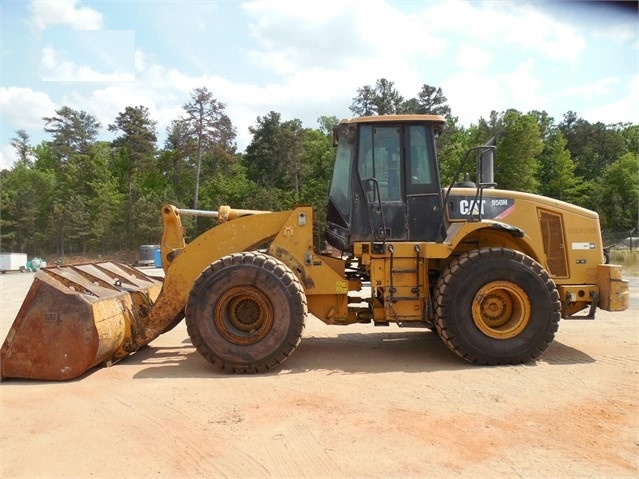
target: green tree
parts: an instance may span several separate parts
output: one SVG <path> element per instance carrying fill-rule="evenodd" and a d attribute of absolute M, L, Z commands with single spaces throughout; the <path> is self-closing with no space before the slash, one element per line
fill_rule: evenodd
<path fill-rule="evenodd" d="M 103 214 L 100 209 L 113 210 L 113 204 L 96 201 L 99 192 L 101 201 L 106 200 L 105 189 L 111 191 L 117 184 L 113 175 L 118 173 L 112 166 L 111 144 L 107 142 L 96 142 L 86 154 L 73 154 L 60 170 L 54 172 L 56 180 L 55 194 L 51 197 L 48 221 L 48 233 L 55 241 L 55 248 L 59 254 L 86 252 L 101 245 L 101 232 L 95 222 Z M 116 202 L 118 209 L 117 219 L 106 225 L 111 236 L 128 240 L 125 227 L 128 210 L 124 207 L 126 203 Z"/>
<path fill-rule="evenodd" d="M 555 129 L 548 137 L 544 143 L 544 148 L 539 158 L 539 165 L 537 173 L 537 178 L 539 186 L 539 193 L 546 196 L 569 202 L 575 201 L 580 195 L 580 187 L 582 183 L 579 178 L 574 175 L 575 165 L 572 160 L 569 152 L 566 147 L 567 143 L 560 129 Z"/>
<path fill-rule="evenodd" d="M 161 217 L 159 213 L 162 202 L 160 191 L 146 194 L 137 199 L 133 206 L 133 214 L 136 220 L 134 226 L 134 236 L 139 244 L 154 244 L 159 243 L 162 233 L 162 226 Z"/>
<path fill-rule="evenodd" d="M 18 154 L 18 161 L 23 164 L 27 166 L 33 166 L 33 163 L 30 142 L 30 137 L 26 131 L 22 129 L 18 129 L 20 130 L 16 130 L 16 136 L 10 139 L 10 143 L 16 150 Z"/>
<path fill-rule="evenodd" d="M 403 103 L 404 99 L 394 87 L 394 82 L 391 82 L 383 78 L 376 81 L 375 90 L 377 94 L 375 103 L 376 109 L 378 115 L 386 115 L 398 113 L 401 109 L 401 104 Z"/>
<path fill-rule="evenodd" d="M 188 133 L 188 126 L 183 120 L 174 120 L 167 129 L 165 144 L 163 149 L 160 153 L 158 160 L 158 166 L 164 177 L 177 198 L 185 205 L 193 205 L 193 193 L 195 185 L 194 167 L 190 164 L 189 159 L 193 154 L 193 143 Z"/>
<path fill-rule="evenodd" d="M 333 127 L 338 124 L 340 120 L 337 116 L 321 116 L 316 120 L 319 125 L 319 131 L 323 134 L 329 139 L 332 139 L 333 131 Z"/>
<path fill-rule="evenodd" d="M 133 207 L 140 195 L 139 177 L 147 172 L 151 175 L 155 167 L 155 157 L 157 136 L 156 131 L 156 122 L 150 117 L 150 113 L 147 107 L 141 106 L 133 107 L 127 106 L 124 111 L 119 113 L 114 123 L 108 125 L 108 131 L 121 134 L 111 142 L 116 154 L 117 170 L 121 176 L 127 198 L 126 207 L 126 228 L 127 248 L 131 245 L 133 229 Z"/>
<path fill-rule="evenodd" d="M 639 209 L 639 153 L 627 153 L 605 168 L 601 183 L 601 204 L 599 210 L 603 217 L 602 222 L 604 228 L 614 231 L 625 231 L 637 228 L 637 224 Z"/>
<path fill-rule="evenodd" d="M 203 182 L 202 189 L 202 207 L 211 210 L 216 210 L 222 205 L 228 205 L 239 208 L 260 209 L 265 207 L 258 204 L 253 204 L 250 200 L 255 184 L 249 181 L 246 175 L 246 167 L 238 162 L 230 166 L 230 170 L 226 174 L 219 173 Z"/>
<path fill-rule="evenodd" d="M 383 78 L 377 80 L 374 88 L 367 86 L 358 88 L 356 96 L 353 98 L 353 102 L 350 107 L 351 112 L 355 115 L 360 116 L 385 115 L 394 114 L 401 112 L 404 99 L 394 87 L 394 83 Z"/>
<path fill-rule="evenodd" d="M 587 180 L 596 180 L 601 177 L 606 167 L 616 161 L 625 151 L 624 140 L 621 134 L 613 128 L 600 122 L 592 124 L 581 118 L 577 117 L 576 113 L 569 111 L 564 116 L 559 126 L 567 141 L 567 147 L 576 165 L 575 174 Z"/>
<path fill-rule="evenodd" d="M 441 88 L 424 84 L 418 94 L 417 98 L 411 98 L 403 103 L 401 109 L 401 113 L 424 114 L 441 115 L 448 118 L 451 114 L 451 110 L 447 103 L 447 98 L 445 97 Z"/>
<path fill-rule="evenodd" d="M 57 251 L 62 254 L 70 248 L 76 251 L 82 247 L 77 244 L 84 243 L 85 237 L 67 228 L 72 224 L 75 229 L 87 221 L 82 219 L 86 213 L 83 209 L 87 199 L 92 193 L 86 180 L 94 174 L 91 168 L 91 154 L 101 125 L 93 115 L 65 106 L 55 111 L 55 116 L 42 118 L 45 122 L 45 131 L 51 134 L 52 139 L 39 147 L 33 150 L 36 157 L 35 166 L 40 171 L 52 171 L 55 176 L 55 190 L 50 198 L 46 227 L 47 235 L 54 239 Z"/>
<path fill-rule="evenodd" d="M 372 116 L 377 113 L 376 106 L 376 91 L 369 85 L 365 85 L 365 86 L 358 88 L 356 94 L 350 107 L 349 108 L 353 115 L 358 116 Z"/>
<path fill-rule="evenodd" d="M 92 251 L 98 251 L 105 253 L 111 250 L 116 250 L 126 248 L 126 229 L 127 195 L 121 191 L 114 171 L 111 167 L 112 162 L 111 145 L 106 142 L 97 142 L 93 149 L 93 160 L 91 165 L 94 175 L 87 179 L 90 192 L 86 197 L 86 207 L 89 213 L 88 223 L 86 227 L 89 232 L 89 236 L 87 240 L 87 248 Z"/>
<path fill-rule="evenodd" d="M 51 117 L 43 117 L 45 124 L 45 132 L 52 134 L 51 146 L 57 157 L 58 161 L 63 162 L 68 160 L 72 154 L 85 154 L 95 141 L 98 135 L 101 125 L 94 116 L 84 111 L 78 111 L 64 105 L 63 107 L 55 111 L 55 115 Z"/>
<path fill-rule="evenodd" d="M 65 233 L 66 246 L 69 253 L 77 253 L 79 252 L 86 253 L 91 233 L 89 228 L 90 220 L 90 213 L 88 210 L 88 196 L 80 194 L 75 194 L 68 198 L 64 205 L 67 213 Z"/>
<path fill-rule="evenodd" d="M 483 144 L 491 138 L 502 139 L 506 134 L 506 130 L 503 119 L 505 112 L 499 112 L 492 110 L 487 120 L 482 117 L 478 123 L 478 128 L 474 130 L 473 138 L 474 144 Z"/>
<path fill-rule="evenodd" d="M 441 185 L 446 188 L 454 180 L 454 176 L 459 169 L 467 150 L 473 146 L 471 133 L 477 126 L 468 129 L 459 124 L 458 118 L 448 115 L 446 128 L 437 140 L 436 144 L 437 150 L 437 157 L 439 162 Z M 475 162 L 466 165 L 465 171 L 461 171 L 463 177 L 455 179 L 459 181 L 463 181 L 465 173 L 470 173 L 475 171 Z"/>
<path fill-rule="evenodd" d="M 255 126 L 248 128 L 253 137 L 246 149 L 243 159 L 247 173 L 247 178 L 256 184 L 265 188 L 267 193 L 265 200 L 266 209 L 272 210 L 278 207 L 276 187 L 283 187 L 283 166 L 285 159 L 285 154 L 283 150 L 281 130 L 282 126 L 280 113 L 272 111 L 266 115 L 257 118 Z"/>
<path fill-rule="evenodd" d="M 215 169 L 216 157 L 221 157 L 227 160 L 233 155 L 228 151 L 234 148 L 236 132 L 228 116 L 224 113 L 225 105 L 214 98 L 212 93 L 206 88 L 195 88 L 191 94 L 191 101 L 183 105 L 186 116 L 183 120 L 186 126 L 187 134 L 194 140 L 195 166 L 195 182 L 193 208 L 198 209 L 200 179 L 203 159 L 206 153 L 210 154 L 213 166 L 211 173 L 212 175 L 216 173 Z"/>
<path fill-rule="evenodd" d="M 628 153 L 634 153 L 639 152 L 639 126 L 628 122 L 623 123 L 618 123 L 610 126 L 612 129 L 619 134 L 622 140 L 624 147 L 624 152 Z"/>
<path fill-rule="evenodd" d="M 326 205 L 327 195 L 335 159 L 335 150 L 332 145 L 332 133 L 328 135 L 325 128 L 326 123 L 320 121 L 320 130 L 307 130 L 304 140 L 302 161 L 309 169 L 308 175 L 305 179 L 304 185 L 301 191 L 299 201 L 304 204 L 309 204 L 313 207 L 315 215 L 315 220 L 321 232 L 323 231 L 326 214 Z"/>
<path fill-rule="evenodd" d="M 34 255 L 43 253 L 46 246 L 42 241 L 41 228 L 41 220 L 46 209 L 50 194 L 56 182 L 52 173 L 39 171 L 30 167 L 26 163 L 18 162 L 12 170 L 6 170 L 2 172 L 0 193 L 0 210 L 2 210 L 0 228 L 0 248 L 5 251 L 25 252 Z"/>
<path fill-rule="evenodd" d="M 59 170 L 60 164 L 59 160 L 52 146 L 51 142 L 47 141 L 42 141 L 41 143 L 32 147 L 31 152 L 34 157 L 34 167 L 40 171 L 50 171 L 54 172 Z"/>
<path fill-rule="evenodd" d="M 282 161 L 282 165 L 284 169 L 284 179 L 292 184 L 294 193 L 295 201 L 299 202 L 303 182 L 310 172 L 310 167 L 304 159 L 304 144 L 306 135 L 306 131 L 302 126 L 302 122 L 298 119 L 294 119 L 283 123 L 280 134 L 281 149 L 283 154 Z"/>
<path fill-rule="evenodd" d="M 491 115 L 490 128 L 496 135 L 497 147 L 495 153 L 495 180 L 500 188 L 534 193 L 538 191 L 538 181 L 536 177 L 537 169 L 537 159 L 543 150 L 543 143 L 540 136 L 540 130 L 534 115 L 528 114 L 524 115 L 513 108 L 500 115 Z"/>

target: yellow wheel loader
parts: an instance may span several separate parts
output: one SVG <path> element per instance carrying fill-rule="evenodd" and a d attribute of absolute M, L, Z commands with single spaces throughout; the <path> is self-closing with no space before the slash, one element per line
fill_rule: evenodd
<path fill-rule="evenodd" d="M 553 340 L 560 318 L 594 318 L 597 308 L 618 312 L 628 308 L 628 283 L 621 278 L 620 266 L 606 264 L 597 213 L 537 195 L 496 189 L 488 164 L 494 146 L 487 145 L 469 150 L 466 159 L 475 158 L 476 183 L 464 182 L 441 189 L 434 139 L 446 123 L 443 117 L 431 115 L 398 115 L 355 118 L 341 121 L 334 129 L 336 159 L 328 199 L 325 232 L 314 233 L 313 209 L 302 205 L 290 211 L 268 212 L 221 208 L 216 212 L 184 210 L 165 204 L 161 210 L 164 228 L 160 246 L 165 279 L 152 278 L 133 268 L 112 262 L 45 268 L 38 272 L 1 349 L 1 377 L 61 380 L 77 377 L 99 364 L 109 365 L 141 348 L 185 318 L 189 336 L 197 351 L 220 371 L 255 374 L 275 368 L 298 347 L 309 312 L 329 325 L 367 324 L 433 328 L 448 347 L 461 358 L 479 365 L 517 364 L 538 358 Z M 216 216 L 218 224 L 186 245 L 181 217 L 190 214 Z"/>

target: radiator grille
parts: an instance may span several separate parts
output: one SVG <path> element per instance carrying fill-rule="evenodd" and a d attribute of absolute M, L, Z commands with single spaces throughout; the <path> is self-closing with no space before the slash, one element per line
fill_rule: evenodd
<path fill-rule="evenodd" d="M 539 210 L 539 219 L 541 227 L 542 236 L 544 251 L 546 259 L 546 268 L 553 277 L 568 277 L 568 273 L 565 242 L 564 240 L 562 218 L 560 215 L 544 210 Z"/>

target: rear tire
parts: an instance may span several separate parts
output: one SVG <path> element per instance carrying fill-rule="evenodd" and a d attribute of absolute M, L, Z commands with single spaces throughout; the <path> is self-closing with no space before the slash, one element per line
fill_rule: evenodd
<path fill-rule="evenodd" d="M 263 253 L 243 252 L 224 257 L 216 261 L 200 274 L 192 288 L 187 302 L 185 315 L 188 334 L 200 354 L 216 367 L 226 372 L 243 373 L 259 373 L 275 368 L 293 352 L 300 342 L 308 311 L 305 293 L 299 280 L 284 263 Z"/>
<path fill-rule="evenodd" d="M 554 338 L 560 318 L 560 302 L 556 286 L 544 268 L 531 258 L 517 251 L 501 248 L 486 248 L 463 254 L 446 268 L 438 281 L 437 289 L 435 326 L 440 336 L 448 347 L 459 356 L 472 363 L 485 365 L 516 364 L 530 361 L 540 356 L 548 347 Z"/>

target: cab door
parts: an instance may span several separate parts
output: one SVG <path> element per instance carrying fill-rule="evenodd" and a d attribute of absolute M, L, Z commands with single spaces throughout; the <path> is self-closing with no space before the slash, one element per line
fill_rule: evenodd
<path fill-rule="evenodd" d="M 361 231 L 353 231 L 353 239 L 362 241 L 396 241 L 408 239 L 407 211 L 405 201 L 403 165 L 402 125 L 360 125 L 359 130 L 357 157 L 357 178 L 364 197 L 364 204 L 360 205 L 360 215 L 365 215 L 369 218 L 361 218 L 361 223 L 368 222 L 369 228 L 356 228 Z"/>
<path fill-rule="evenodd" d="M 406 170 L 405 183 L 408 231 L 408 240 L 413 241 L 430 241 L 441 242 L 445 237 L 445 227 L 443 221 L 443 206 L 439 175 L 434 146 L 434 133 L 431 125 L 424 124 L 406 125 L 404 140 L 406 155 Z"/>

